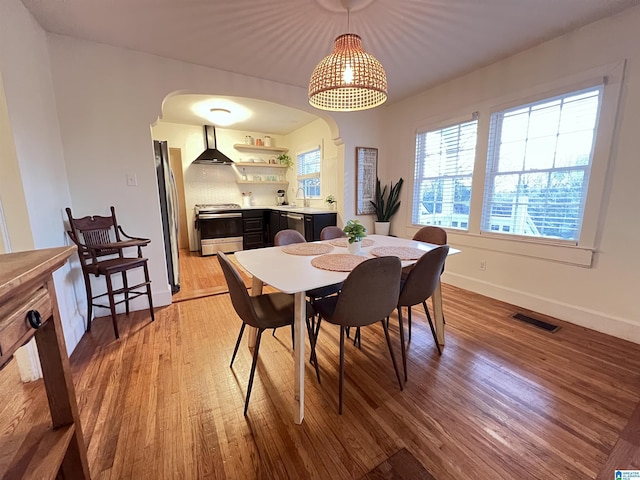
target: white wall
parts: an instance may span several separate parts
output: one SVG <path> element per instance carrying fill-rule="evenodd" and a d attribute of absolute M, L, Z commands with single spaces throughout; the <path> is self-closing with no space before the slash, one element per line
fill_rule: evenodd
<path fill-rule="evenodd" d="M 481 118 L 488 118 L 491 108 L 508 97 L 526 97 L 542 85 L 560 81 L 598 67 L 627 61 L 607 179 L 593 265 L 589 269 L 553 261 L 530 258 L 535 246 L 528 246 L 519 254 L 504 254 L 499 241 L 477 240 L 478 232 L 450 233 L 450 243 L 463 249 L 463 253 L 448 260 L 446 278 L 448 282 L 537 311 L 640 343 L 640 307 L 636 299 L 640 282 L 640 217 L 637 212 L 637 185 L 640 174 L 638 126 L 640 122 L 640 32 L 640 8 L 634 8 L 620 15 L 595 23 L 495 64 L 444 84 L 402 102 L 384 107 L 385 135 L 385 152 L 394 152 L 397 175 L 412 180 L 416 128 L 431 118 L 441 118 L 479 111 Z M 392 222 L 394 232 L 409 237 L 416 231 L 411 225 L 411 184 L 407 183 L 402 194 L 403 206 Z M 486 160 L 486 142 L 478 153 L 481 163 Z M 481 258 L 487 262 L 486 272 L 478 270 Z M 391 162 L 385 162 L 385 173 L 390 172 Z"/>
<path fill-rule="evenodd" d="M 152 241 L 145 251 L 149 258 L 155 304 L 159 306 L 169 304 L 171 296 L 167 283 L 152 144 L 151 126 L 161 117 L 161 105 L 166 96 L 176 92 L 241 96 L 274 102 L 318 114 L 308 105 L 306 88 L 299 88 L 98 44 L 56 35 L 49 35 L 51 62 L 70 190 L 75 212 L 79 215 L 105 211 L 111 203 L 116 207 L 120 222 L 136 234 L 150 237 Z M 347 125 L 356 117 L 343 116 L 345 134 L 351 136 L 351 145 L 367 143 L 380 137 L 365 115 L 358 115 L 363 120 L 356 126 Z M 338 123 L 325 113 L 318 113 L 329 124 L 331 140 L 339 144 Z M 138 186 L 129 188 L 126 184 L 127 173 L 136 173 Z M 183 162 L 188 162 L 192 152 L 183 150 Z M 185 169 L 185 179 L 191 178 L 189 168 Z M 219 148 L 229 150 L 222 139 Z M 339 168 L 344 160 L 338 158 Z M 338 157 L 344 153 L 339 150 Z"/>
<path fill-rule="evenodd" d="M 10 130 L 15 148 L 15 158 L 11 154 L 11 145 L 4 145 L 2 155 L 10 154 L 3 162 L 16 158 L 19 171 L 3 169 L 3 175 L 10 175 L 12 181 L 21 182 L 27 209 L 29 226 L 33 244 L 29 240 L 23 224 L 9 223 L 8 227 L 10 238 L 19 235 L 21 240 L 11 245 L 13 250 L 61 246 L 68 243 L 63 222 L 63 209 L 71 203 L 65 168 L 45 34 L 18 0 L 5 0 L 0 3 L 0 73 L 2 77 L 6 99 L 6 114 L 9 124 L 3 128 L 3 137 Z M 54 277 L 66 343 L 69 351 L 73 350 L 84 331 L 84 321 L 78 308 L 78 298 L 74 291 L 83 292 L 82 282 L 68 264 L 55 272 Z M 9 190 L 1 186 L 3 208 L 19 209 L 22 200 L 19 195 L 7 201 Z"/>

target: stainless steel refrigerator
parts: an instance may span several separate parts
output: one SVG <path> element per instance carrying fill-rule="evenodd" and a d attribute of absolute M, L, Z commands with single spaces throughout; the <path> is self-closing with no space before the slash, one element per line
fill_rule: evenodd
<path fill-rule="evenodd" d="M 168 281 L 173 295 L 180 290 L 180 279 L 178 254 L 178 242 L 179 214 L 177 206 L 177 191 L 175 178 L 170 165 L 168 147 L 166 141 L 154 141 L 154 147 L 159 196 L 164 237 L 165 252 L 168 274 Z"/>

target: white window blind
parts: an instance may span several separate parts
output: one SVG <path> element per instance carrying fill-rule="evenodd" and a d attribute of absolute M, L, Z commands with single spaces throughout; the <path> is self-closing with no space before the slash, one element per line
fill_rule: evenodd
<path fill-rule="evenodd" d="M 413 224 L 424 225 L 435 225 L 466 230 L 468 228 L 473 168 L 475 159 L 477 134 L 477 114 L 474 114 L 471 120 L 434 130 L 416 134 L 416 154 L 414 191 L 412 217 Z"/>
<path fill-rule="evenodd" d="M 304 190 L 306 198 L 319 198 L 321 194 L 320 187 L 321 157 L 321 149 L 319 148 L 303 153 L 297 155 L 297 175 L 298 187 Z"/>
<path fill-rule="evenodd" d="M 597 86 L 497 112 L 491 116 L 488 156 L 482 220 L 482 231 L 505 234 L 575 241 L 579 240 L 588 185 L 594 140 L 603 86 Z"/>

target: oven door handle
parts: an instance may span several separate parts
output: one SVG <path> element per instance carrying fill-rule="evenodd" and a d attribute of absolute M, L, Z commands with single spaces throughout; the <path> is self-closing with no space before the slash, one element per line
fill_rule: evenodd
<path fill-rule="evenodd" d="M 240 213 L 224 213 L 220 214 L 206 213 L 201 213 L 199 214 L 198 215 L 198 220 L 222 219 L 227 218 L 242 218 L 242 214 Z"/>

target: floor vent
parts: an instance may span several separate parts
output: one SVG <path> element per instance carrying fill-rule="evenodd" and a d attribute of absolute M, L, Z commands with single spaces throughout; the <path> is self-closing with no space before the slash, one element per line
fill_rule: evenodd
<path fill-rule="evenodd" d="M 561 327 L 551 324 L 541 320 L 530 317 L 526 315 L 519 313 L 513 314 L 513 318 L 529 324 L 549 332 L 554 333 Z"/>

